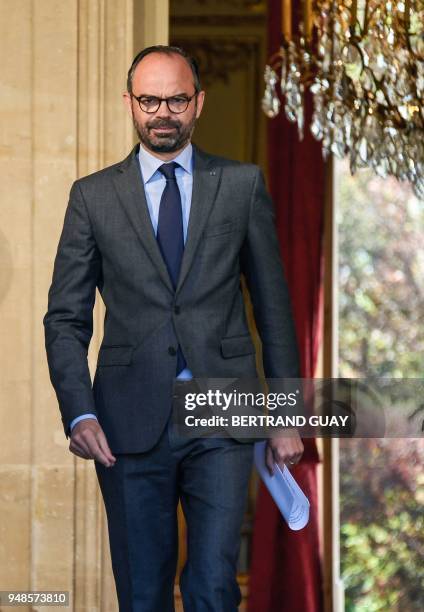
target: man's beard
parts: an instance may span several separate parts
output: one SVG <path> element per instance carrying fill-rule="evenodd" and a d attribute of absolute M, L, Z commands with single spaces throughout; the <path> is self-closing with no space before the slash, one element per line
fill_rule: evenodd
<path fill-rule="evenodd" d="M 190 122 L 184 125 L 180 121 L 173 119 L 154 119 L 148 122 L 143 126 L 137 121 L 133 112 L 133 123 L 140 140 L 145 147 L 150 150 L 157 153 L 169 153 L 177 151 L 183 148 L 190 139 L 193 131 L 196 120 L 196 114 L 195 112 Z M 152 128 L 175 128 L 171 134 L 153 134 Z"/>

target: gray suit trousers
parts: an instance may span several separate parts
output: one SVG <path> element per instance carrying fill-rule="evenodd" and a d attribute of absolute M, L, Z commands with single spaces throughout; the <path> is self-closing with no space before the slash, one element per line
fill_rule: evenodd
<path fill-rule="evenodd" d="M 115 467 L 107 468 L 96 462 L 96 470 L 107 513 L 111 554 L 120 612 L 174 612 L 174 584 L 178 551 L 177 506 L 180 498 L 187 525 L 187 560 L 180 577 L 180 586 L 185 612 L 236 612 L 241 600 L 240 590 L 236 579 L 241 527 L 245 510 L 253 453 L 253 444 L 242 444 L 231 438 L 188 439 L 176 435 L 171 419 L 154 448 L 144 453 L 118 455 Z"/>

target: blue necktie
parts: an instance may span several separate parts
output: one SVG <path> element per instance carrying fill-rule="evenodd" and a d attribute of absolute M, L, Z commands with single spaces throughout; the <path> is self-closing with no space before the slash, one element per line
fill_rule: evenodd
<path fill-rule="evenodd" d="M 181 196 L 175 175 L 175 169 L 180 165 L 174 162 L 161 165 L 158 169 L 166 179 L 166 184 L 160 202 L 159 214 L 157 232 L 157 239 L 164 261 L 166 265 L 175 290 L 177 285 L 184 249 L 184 241 L 182 215 Z M 182 353 L 180 346 L 178 346 L 177 353 L 177 376 L 186 366 L 186 362 Z"/>

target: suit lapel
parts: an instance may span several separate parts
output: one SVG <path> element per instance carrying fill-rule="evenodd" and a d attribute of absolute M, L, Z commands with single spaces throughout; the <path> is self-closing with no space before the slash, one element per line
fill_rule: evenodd
<path fill-rule="evenodd" d="M 128 157 L 117 167 L 117 171 L 114 177 L 114 181 L 119 199 L 128 217 L 142 244 L 153 263 L 156 267 L 163 281 L 173 294 L 174 291 L 173 286 L 155 236 L 148 209 L 137 156 L 139 144 L 137 145 Z"/>
<path fill-rule="evenodd" d="M 194 259 L 195 253 L 211 210 L 214 203 L 221 176 L 221 169 L 213 166 L 213 157 L 206 154 L 193 145 L 194 164 L 193 187 L 189 221 L 187 236 L 176 293 L 180 290 L 186 278 Z"/>
<path fill-rule="evenodd" d="M 126 159 L 118 166 L 113 180 L 120 201 L 126 213 L 128 218 L 161 278 L 172 293 L 175 292 L 155 236 L 149 213 L 142 181 L 137 154 L 139 145 L 137 145 Z M 194 165 L 193 188 L 187 236 L 176 293 L 180 290 L 186 278 L 192 264 L 205 225 L 207 221 L 215 199 L 221 176 L 221 169 L 213 166 L 213 157 L 206 154 L 193 145 Z"/>

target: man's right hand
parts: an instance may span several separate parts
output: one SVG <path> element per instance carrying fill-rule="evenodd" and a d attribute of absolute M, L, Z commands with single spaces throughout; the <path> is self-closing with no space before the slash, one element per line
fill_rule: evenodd
<path fill-rule="evenodd" d="M 96 419 L 84 419 L 75 424 L 72 430 L 69 450 L 76 455 L 85 459 L 93 459 L 101 463 L 107 467 L 112 467 L 115 463 L 116 459 L 112 454 L 109 447 L 104 432 Z"/>

